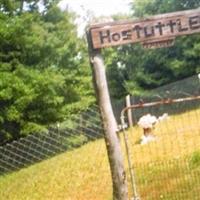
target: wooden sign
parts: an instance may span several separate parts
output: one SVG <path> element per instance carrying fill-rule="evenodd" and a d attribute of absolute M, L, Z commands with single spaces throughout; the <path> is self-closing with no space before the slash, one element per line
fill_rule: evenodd
<path fill-rule="evenodd" d="M 97 49 L 125 44 L 132 43 L 136 43 L 140 42 L 148 47 L 149 43 L 150 45 L 152 39 L 153 43 L 152 47 L 156 44 L 158 44 L 158 47 L 161 41 L 166 41 L 164 45 L 170 44 L 176 36 L 187 35 L 196 33 L 200 33 L 200 9 L 196 9 L 194 10 L 182 11 L 154 16 L 143 20 L 135 21 L 126 21 L 106 23 L 93 25 L 89 27 L 90 41 L 91 39 L 93 49 Z"/>

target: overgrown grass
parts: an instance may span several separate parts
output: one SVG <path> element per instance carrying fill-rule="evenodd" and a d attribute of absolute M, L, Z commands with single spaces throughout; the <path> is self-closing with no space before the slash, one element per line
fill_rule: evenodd
<path fill-rule="evenodd" d="M 0 177 L 0 199 L 3 200 L 70 200 L 82 199 L 93 200 L 108 199 L 111 195 L 111 182 L 109 169 L 104 141 L 103 139 L 98 141 L 89 143 L 76 150 L 62 154 L 50 159 L 14 173 Z"/>
<path fill-rule="evenodd" d="M 128 131 L 128 139 L 131 155 L 132 165 L 136 172 L 136 179 L 139 192 L 142 199 L 149 200 L 165 199 L 168 200 L 178 199 L 183 200 L 196 199 L 200 199 L 200 189 L 199 185 L 200 181 L 200 109 L 190 111 L 182 114 L 171 116 L 167 120 L 157 124 L 154 133 L 156 137 L 156 140 L 146 145 L 137 144 L 142 134 L 142 131 L 138 126 Z"/>
<path fill-rule="evenodd" d="M 139 192 L 142 199 L 149 200 L 155 200 L 159 199 L 172 200 L 178 199 L 183 200 L 195 200 L 200 199 L 200 122 L 200 110 L 196 110 L 171 117 L 157 126 L 154 133 L 157 137 L 157 140 L 146 145 L 140 145 L 136 143 L 141 136 L 142 130 L 136 127 L 127 132 L 129 140 L 132 164 L 136 172 L 136 178 Z M 67 152 L 50 159 L 14 173 L 6 175 L 0 177 L 0 199 L 5 200 L 112 200 L 112 191 L 111 180 L 105 145 L 103 139 L 91 142 L 71 152 Z M 123 140 L 121 140 L 123 150 L 125 153 Z"/>

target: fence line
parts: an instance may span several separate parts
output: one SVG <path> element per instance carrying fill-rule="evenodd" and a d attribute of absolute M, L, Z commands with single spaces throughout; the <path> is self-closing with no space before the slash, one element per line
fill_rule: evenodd
<path fill-rule="evenodd" d="M 200 182 L 199 176 L 200 162 L 200 96 L 196 97 L 190 97 L 182 98 L 172 101 L 168 100 L 164 101 L 152 102 L 130 106 L 129 108 L 134 108 L 134 111 L 139 110 L 139 112 L 133 112 L 133 114 L 137 113 L 136 122 L 135 126 L 125 132 L 127 136 L 129 145 L 129 162 L 129 167 L 134 171 L 137 188 L 138 191 L 142 200 L 173 199 L 171 200 L 179 199 L 183 200 L 194 199 L 200 199 L 199 190 L 195 183 Z M 146 124 L 151 122 L 145 121 L 145 126 L 144 128 L 137 126 L 138 122 L 141 117 L 152 115 L 158 119 L 159 117 L 158 113 L 162 113 L 168 110 L 170 105 L 172 112 L 168 114 L 166 119 L 162 121 L 158 121 L 148 129 L 149 133 L 151 135 L 144 136 L 144 129 L 147 129 Z M 123 148 L 126 149 L 126 143 L 123 141 Z M 190 188 L 194 187 L 193 192 L 191 192 Z M 125 108 L 122 113 L 123 114 L 128 108 Z M 163 109 L 166 105 L 168 109 Z M 153 106 L 156 109 L 152 109 Z"/>
<path fill-rule="evenodd" d="M 30 198 L 29 189 L 33 189 L 37 188 L 34 194 L 41 195 L 41 199 L 66 199 L 66 194 L 68 199 L 76 199 L 101 200 L 112 196 L 112 184 L 106 149 L 106 147 L 103 139 L 104 133 L 99 111 L 98 106 L 94 105 L 78 115 L 73 116 L 62 124 L 60 124 L 54 127 L 50 127 L 48 132 L 29 135 L 6 145 L 0 146 L 0 174 L 2 175 L 6 174 L 6 176 L 0 176 L 0 199 L 6 197 L 7 200 L 18 199 L 22 198 L 26 199 Z M 53 185 L 59 182 L 59 188 L 61 184 L 63 184 L 64 194 L 59 193 L 56 197 L 54 192 L 52 193 L 46 192 L 46 184 L 42 184 L 38 186 L 43 180 L 48 181 L 48 185 Z M 29 171 L 23 175 L 27 181 L 24 182 L 17 179 L 17 178 L 9 183 L 9 179 L 5 184 L 1 184 L 2 179 L 20 174 Z M 34 165 L 33 168 L 38 168 L 38 170 L 34 170 L 34 177 L 32 174 L 32 168 L 28 166 L 39 162 L 39 165 Z M 62 173 L 65 174 L 65 182 L 58 178 Z M 45 163 L 40 161 L 48 159 Z M 28 167 L 28 168 L 23 171 L 19 170 Z M 22 191 L 18 198 L 17 194 L 21 191 Z M 31 180 L 29 181 L 28 177 L 30 174 Z M 16 173 L 10 173 L 10 172 L 20 171 Z M 20 187 L 16 188 L 15 187 L 20 184 Z M 41 170 L 40 166 L 43 166 Z"/>
<path fill-rule="evenodd" d="M 197 176 L 198 168 L 198 153 L 196 157 L 195 151 L 200 151 L 199 146 L 199 136 L 200 122 L 199 102 L 193 102 L 191 103 L 179 103 L 174 107 L 170 105 L 159 106 L 155 109 L 150 108 L 146 109 L 138 109 L 138 111 L 133 113 L 135 123 L 134 127 L 128 130 L 128 139 L 131 147 L 130 151 L 131 155 L 132 166 L 135 170 L 136 176 L 136 182 L 138 186 L 139 192 L 143 200 L 172 199 L 179 199 L 183 200 L 199 198 L 198 193 L 198 188 L 192 183 L 200 181 Z M 63 162 L 55 171 L 51 171 L 51 166 L 45 166 L 50 174 L 51 178 L 47 179 L 53 184 L 61 181 L 57 179 L 61 171 L 64 175 L 66 181 L 69 180 L 63 187 L 68 199 L 83 199 L 94 200 L 111 199 L 112 193 L 111 177 L 109 167 L 105 143 L 102 139 L 104 135 L 98 106 L 95 105 L 79 115 L 71 117 L 66 123 L 49 129 L 48 133 L 30 135 L 7 145 L 0 146 L 0 173 L 3 174 L 15 171 L 60 154 L 59 159 L 50 159 L 54 165 Z M 170 120 L 160 124 L 155 130 L 159 140 L 146 145 L 140 145 L 141 130 L 136 125 L 139 119 L 143 114 L 148 112 L 157 116 L 165 111 L 169 112 Z M 144 97 L 136 97 L 135 99 L 151 102 L 151 98 L 157 100 L 156 94 L 163 97 L 162 92 L 166 95 L 166 90 L 173 91 L 175 97 L 175 88 L 179 88 L 178 82 L 173 84 L 169 87 L 167 86 L 159 92 L 152 93 Z M 13 185 L 9 186 L 9 180 L 6 188 L 0 190 L 0 198 L 6 196 L 16 190 Z M 33 185 L 37 185 L 39 181 L 35 178 L 22 187 L 16 189 L 21 190 L 24 188 L 23 194 L 27 193 L 25 189 Z M 66 199 L 66 196 L 54 196 L 53 191 L 50 199 Z M 187 89 L 190 81 L 194 79 L 196 84 L 196 77 L 192 77 L 194 78 L 179 82 L 187 85 Z M 194 187 L 194 195 L 190 197 L 190 192 L 186 187 Z M 40 186 L 42 189 L 40 193 L 44 192 L 42 198 L 49 199 L 49 196 L 45 198 L 45 186 Z M 121 109 L 125 104 L 121 102 L 122 107 L 118 106 L 113 109 Z M 14 196 L 8 198 L 8 200 L 17 199 L 21 199 Z M 186 96 L 187 92 L 182 91 L 182 95 Z M 124 145 L 121 140 L 122 148 L 124 151 Z M 63 154 L 64 159 L 59 161 Z M 25 200 L 30 197 L 28 193 Z M 129 176 L 127 181 L 131 182 Z M 184 186 L 182 190 L 179 185 Z M 120 113 L 115 116 L 120 117 Z M 17 185 L 17 179 L 14 184 Z M 178 117 L 177 113 L 181 114 Z M 169 95 L 170 98 L 174 97 Z"/>
<path fill-rule="evenodd" d="M 197 75 L 195 75 L 190 77 L 162 86 L 158 88 L 146 91 L 143 94 L 139 95 L 131 94 L 131 104 L 136 104 L 148 102 L 158 101 L 169 98 L 174 99 L 179 98 L 183 98 L 189 96 L 196 96 L 200 95 L 200 83 L 199 79 Z M 113 110 L 116 118 L 117 122 L 120 123 L 120 115 L 121 111 L 125 106 L 125 99 L 118 100 L 114 99 L 112 99 Z M 135 110 L 133 115 L 132 111 L 132 115 L 135 125 L 137 121 L 142 112 L 147 112 L 150 110 L 146 110 L 145 109 L 141 110 Z M 172 111 L 177 112 L 181 112 L 181 108 L 179 104 L 178 107 L 174 109 L 174 106 Z M 183 104 L 183 109 L 187 109 L 186 108 Z M 166 107 L 167 113 L 169 108 Z M 158 114 L 162 113 L 161 109 L 160 112 Z M 192 104 L 190 105 L 194 106 L 196 105 Z"/>
<path fill-rule="evenodd" d="M 69 121 L 69 125 L 67 125 L 63 128 L 50 128 L 47 133 L 33 134 L 29 135 L 25 137 L 2 146 L 0 146 L 0 174 L 2 174 L 14 171 L 51 157 L 60 153 L 71 150 L 80 146 L 86 143 L 103 137 L 103 130 L 99 112 L 98 110 L 98 106 L 95 105 L 91 108 L 89 108 L 84 112 L 77 116 L 72 117 Z"/>

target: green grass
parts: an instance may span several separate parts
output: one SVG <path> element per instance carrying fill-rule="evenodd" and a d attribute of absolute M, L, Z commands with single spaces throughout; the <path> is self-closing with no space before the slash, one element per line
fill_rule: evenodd
<path fill-rule="evenodd" d="M 98 141 L 89 143 L 80 148 L 70 152 L 64 153 L 55 157 L 29 167 L 21 170 L 17 172 L 0 177 L 0 199 L 3 200 L 64 200 L 88 199 L 86 200 L 107 199 L 111 197 L 111 182 L 105 146 L 103 139 Z"/>
<path fill-rule="evenodd" d="M 139 192 L 142 199 L 151 200 L 163 199 L 168 200 L 178 199 L 183 200 L 196 199 L 200 199 L 200 159 L 200 110 L 198 109 L 181 114 L 172 116 L 167 120 L 162 122 L 157 125 L 154 131 L 156 138 L 156 140 L 146 145 L 139 145 L 138 141 L 142 134 L 142 130 L 138 127 L 132 129 L 128 131 L 128 141 L 130 149 L 131 159 L 137 175 L 136 178 Z"/>
<path fill-rule="evenodd" d="M 166 200 L 196 200 L 200 199 L 200 122 L 200 110 L 196 110 L 178 115 L 172 116 L 166 121 L 159 124 L 154 131 L 157 137 L 157 141 L 142 146 L 136 143 L 142 134 L 142 130 L 137 127 L 133 128 L 127 132 L 128 136 L 132 163 L 136 172 L 136 177 L 139 193 L 142 199 L 149 200 L 165 199 Z M 91 142 L 75 150 L 61 154 L 55 157 L 16 172 L 6 175 L 0 177 L 0 199 L 3 200 L 112 200 L 112 189 L 111 180 L 105 145 L 103 139 Z M 125 153 L 123 140 L 121 140 L 123 151 Z"/>

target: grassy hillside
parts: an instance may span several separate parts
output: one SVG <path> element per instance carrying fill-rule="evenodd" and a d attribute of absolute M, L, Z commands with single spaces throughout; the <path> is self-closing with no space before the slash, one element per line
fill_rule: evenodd
<path fill-rule="evenodd" d="M 14 173 L 0 177 L 0 199 L 3 200 L 64 200 L 71 200 L 82 199 L 93 200 L 108 199 L 111 195 L 111 182 L 109 172 L 109 168 L 107 164 L 107 158 L 103 139 L 98 141 L 89 143 L 86 145 L 76 150 L 59 155 L 53 158 Z"/>
<path fill-rule="evenodd" d="M 172 116 L 167 120 L 157 125 L 154 133 L 158 138 L 154 141 L 144 146 L 137 143 L 143 131 L 138 127 L 133 128 L 127 131 L 132 161 L 132 166 L 134 166 L 137 176 L 136 178 L 139 192 L 142 199 L 149 200 L 165 199 L 166 200 L 181 199 L 179 200 L 199 199 L 200 187 L 200 132 L 200 110 L 195 110 L 178 115 Z M 0 177 L 0 199 L 5 200 L 112 200 L 112 189 L 109 169 L 105 145 L 103 139 L 89 143 L 78 149 L 68 152 L 62 154 L 38 164 L 32 166 L 14 173 Z M 123 140 L 121 139 L 123 150 L 125 153 Z"/>

